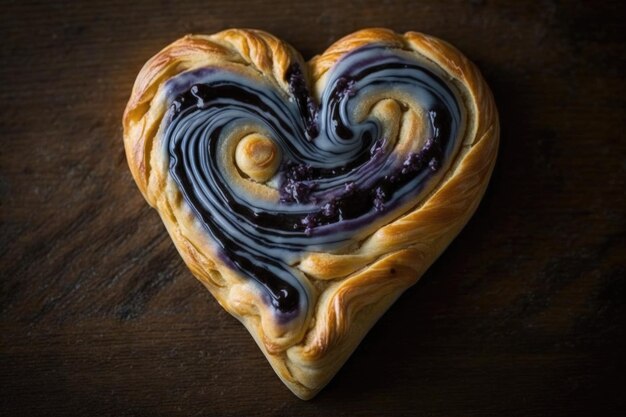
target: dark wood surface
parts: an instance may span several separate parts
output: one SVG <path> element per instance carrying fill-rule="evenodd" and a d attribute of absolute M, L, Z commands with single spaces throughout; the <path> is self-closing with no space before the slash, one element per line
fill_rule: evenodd
<path fill-rule="evenodd" d="M 215 1 L 113 1 L 95 2 L 3 2 L 1 16 L 0 214 L 0 285 L 0 415 L 220 415 L 378 416 L 393 415 L 463 416 L 617 415 L 624 411 L 625 367 L 625 240 L 626 116 L 624 2 L 427 2 L 406 4 L 390 1 L 251 2 Z M 183 265 L 155 211 L 147 207 L 131 178 L 123 153 L 121 116 L 136 74 L 148 57 L 184 33 L 212 33 L 228 27 L 254 27 L 267 30 L 293 44 L 307 59 L 344 34 L 369 25 L 423 31 L 451 41 L 479 65 L 493 90 L 501 113 L 502 135 L 498 164 L 485 199 L 469 225 L 417 285 L 408 291 L 379 322 L 330 385 L 312 402 L 299 401 L 279 381 L 244 328 L 223 311 Z"/>

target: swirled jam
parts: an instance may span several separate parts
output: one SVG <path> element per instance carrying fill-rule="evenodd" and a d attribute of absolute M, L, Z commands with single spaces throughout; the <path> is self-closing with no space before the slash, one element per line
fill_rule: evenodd
<path fill-rule="evenodd" d="M 419 203 L 419 197 L 431 190 L 453 159 L 464 129 L 464 114 L 452 87 L 409 53 L 380 45 L 371 45 L 354 50 L 340 59 L 325 76 L 326 85 L 318 102 L 310 93 L 300 67 L 294 63 L 285 74 L 290 94 L 272 85 L 225 69 L 205 68 L 186 72 L 170 80 L 166 86 L 170 107 L 164 122 L 164 145 L 169 155 L 169 169 L 188 205 L 193 209 L 208 233 L 218 246 L 222 258 L 242 274 L 260 285 L 280 320 L 284 322 L 310 309 L 310 289 L 303 274 L 295 266 L 303 253 L 311 251 L 336 251 L 371 234 L 374 229 L 387 223 Z M 256 197 L 235 186 L 218 162 L 221 143 L 236 127 L 244 125 L 254 126 L 270 138 L 280 150 L 282 161 L 271 182 L 277 196 L 273 201 Z M 427 137 L 419 138 L 420 146 L 405 152 L 396 151 L 397 138 L 384 136 L 384 121 L 369 116 L 353 121 L 359 105 L 372 96 L 395 99 L 404 109 L 407 101 L 423 109 Z"/>

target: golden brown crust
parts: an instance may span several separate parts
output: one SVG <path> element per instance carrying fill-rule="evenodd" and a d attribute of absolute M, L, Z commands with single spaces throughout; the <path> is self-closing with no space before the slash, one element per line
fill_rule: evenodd
<path fill-rule="evenodd" d="M 413 32 L 400 35 L 385 29 L 366 29 L 344 37 L 306 64 L 290 46 L 265 32 L 233 29 L 210 36 L 186 36 L 167 47 L 147 62 L 137 78 L 124 115 L 124 139 L 129 166 L 138 186 L 148 202 L 158 210 L 176 246 L 192 272 L 211 292 L 224 308 L 244 323 L 280 377 L 295 394 L 304 399 L 311 398 L 331 379 L 373 324 L 406 288 L 413 285 L 463 227 L 475 210 L 486 188 L 496 157 L 499 134 L 498 116 L 491 93 L 476 67 L 451 45 L 432 37 Z M 221 263 L 203 229 L 184 201 L 168 172 L 166 158 L 159 150 L 159 126 L 166 109 L 162 89 L 165 81 L 184 71 L 210 65 L 217 65 L 262 78 L 287 92 L 284 75 L 289 65 L 295 61 L 307 66 L 317 96 L 324 86 L 324 75 L 341 56 L 354 49 L 373 42 L 382 43 L 412 52 L 457 87 L 465 106 L 468 120 L 461 149 L 455 161 L 437 187 L 413 210 L 376 231 L 350 252 L 341 254 L 308 253 L 297 266 L 314 283 L 318 296 L 313 314 L 296 332 L 288 332 L 274 323 L 255 286 Z M 248 180 L 241 183 L 268 200 L 276 197 Z M 379 111 L 394 112 L 394 103 L 382 103 Z M 263 181 L 270 175 L 263 171 L 257 179 Z M 241 131 L 240 138 L 255 132 Z"/>

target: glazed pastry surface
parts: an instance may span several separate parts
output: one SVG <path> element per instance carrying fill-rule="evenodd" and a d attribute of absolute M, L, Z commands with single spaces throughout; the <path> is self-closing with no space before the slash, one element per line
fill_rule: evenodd
<path fill-rule="evenodd" d="M 130 169 L 147 202 L 157 209 L 186 264 L 224 307 L 247 327 L 281 379 L 299 398 L 310 399 L 330 380 L 379 317 L 405 289 L 415 283 L 469 219 L 484 193 L 496 156 L 499 126 L 491 93 L 474 65 L 447 43 L 413 31 L 402 36 L 386 29 L 366 29 L 345 37 L 307 63 L 289 45 L 262 31 L 233 29 L 210 36 L 187 36 L 171 44 L 146 63 L 138 77 L 124 115 L 124 140 Z"/>

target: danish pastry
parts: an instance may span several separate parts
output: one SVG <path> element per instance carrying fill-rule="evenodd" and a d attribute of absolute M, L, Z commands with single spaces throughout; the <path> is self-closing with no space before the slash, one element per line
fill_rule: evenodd
<path fill-rule="evenodd" d="M 463 227 L 478 206 L 494 166 L 499 138 L 499 124 L 492 94 L 475 66 L 455 48 L 436 38 L 413 32 L 401 35 L 385 29 L 366 29 L 346 36 L 306 63 L 291 46 L 263 31 L 231 29 L 210 36 L 188 35 L 168 46 L 147 62 L 137 77 L 123 119 L 125 148 L 130 170 L 146 201 L 158 211 L 173 241 L 188 267 L 226 310 L 246 326 L 282 381 L 300 398 L 310 399 L 333 377 L 371 327 L 402 292 L 415 283 Z"/>

